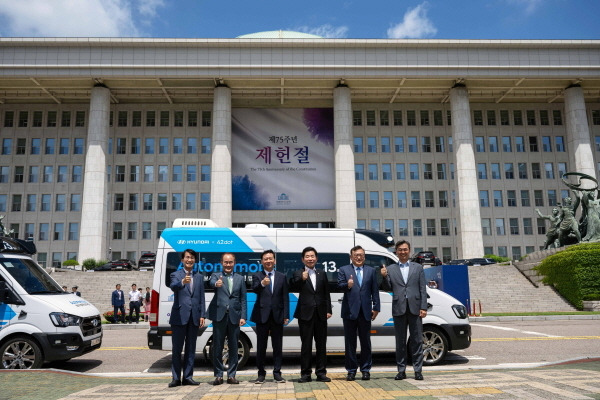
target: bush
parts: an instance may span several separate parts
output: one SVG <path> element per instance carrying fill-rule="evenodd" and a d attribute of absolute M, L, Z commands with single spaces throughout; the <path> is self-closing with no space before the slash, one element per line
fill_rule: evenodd
<path fill-rule="evenodd" d="M 70 259 L 71 260 L 67 260 L 62 263 L 63 266 L 74 266 L 79 264 L 76 260 Z"/>
<path fill-rule="evenodd" d="M 583 300 L 586 301 L 600 301 L 600 292 L 594 292 L 596 293 L 587 294 L 583 296 Z"/>
<path fill-rule="evenodd" d="M 586 243 L 584 244 L 575 245 L 546 258 L 536 269 L 540 274 L 544 276 L 543 282 L 554 286 L 558 292 L 576 307 L 582 310 L 584 299 L 596 294 L 600 294 L 600 243 Z"/>
<path fill-rule="evenodd" d="M 96 263 L 95 259 L 92 258 L 88 258 L 88 259 L 83 260 L 82 265 L 83 269 L 87 270 L 92 269 L 96 267 Z"/>
<path fill-rule="evenodd" d="M 488 254 L 484 255 L 484 258 L 488 258 L 492 259 L 497 263 L 499 263 L 511 261 L 511 259 L 507 257 L 503 257 L 492 254 Z"/>
<path fill-rule="evenodd" d="M 103 314 L 104 319 L 108 322 L 113 323 L 117 322 L 114 319 L 114 311 L 108 311 Z M 123 321 L 122 315 L 121 312 L 118 312 L 118 321 Z M 129 317 L 128 314 L 126 314 L 124 319 L 126 323 L 127 322 L 129 321 Z M 142 313 L 139 314 L 142 315 Z"/>

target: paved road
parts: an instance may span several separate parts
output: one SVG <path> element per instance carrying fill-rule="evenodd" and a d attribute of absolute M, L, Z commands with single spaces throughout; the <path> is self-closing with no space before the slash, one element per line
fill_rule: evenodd
<path fill-rule="evenodd" d="M 550 362 L 554 362 L 592 356 L 600 357 L 600 320 L 558 320 L 549 321 L 472 322 L 473 340 L 470 348 L 449 354 L 447 362 L 440 366 L 427 368 L 426 370 L 447 370 L 492 367 L 509 367 L 534 366 Z M 170 370 L 170 353 L 164 351 L 148 350 L 147 345 L 146 330 L 141 325 L 134 329 L 105 330 L 103 345 L 101 349 L 79 358 L 64 362 L 49 364 L 50 367 L 68 371 L 110 375 L 129 376 L 143 375 L 167 376 Z M 377 354 L 374 361 L 374 369 L 385 371 L 394 371 L 394 359 L 392 354 Z M 284 372 L 295 375 L 298 371 L 298 355 L 291 354 L 284 357 Z M 196 359 L 196 375 L 212 375 L 212 366 L 199 354 Z M 343 372 L 343 355 L 329 355 L 329 370 Z M 254 361 L 251 356 L 247 367 L 239 373 L 254 376 Z"/>

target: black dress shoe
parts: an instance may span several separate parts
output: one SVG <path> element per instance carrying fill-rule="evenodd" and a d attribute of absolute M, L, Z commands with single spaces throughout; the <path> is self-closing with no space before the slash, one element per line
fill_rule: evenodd
<path fill-rule="evenodd" d="M 216 377 L 213 383 L 214 386 L 223 384 L 223 378 L 221 377 Z"/>
<path fill-rule="evenodd" d="M 286 381 L 281 375 L 280 373 L 275 373 L 273 374 L 274 380 L 278 383 L 285 383 Z"/>
<path fill-rule="evenodd" d="M 320 375 L 318 376 L 317 376 L 316 380 L 320 382 L 331 382 L 331 379 L 325 375 Z"/>
<path fill-rule="evenodd" d="M 170 388 L 174 387 L 179 386 L 181 385 L 181 381 L 179 380 L 173 379 L 168 385 L 169 389 Z"/>
<path fill-rule="evenodd" d="M 239 384 L 240 382 L 234 377 L 228 377 L 227 379 L 227 383 L 230 384 Z"/>
<path fill-rule="evenodd" d="M 424 379 L 422 373 L 420 372 L 415 372 L 415 380 L 422 380 Z"/>
<path fill-rule="evenodd" d="M 363 372 L 362 375 L 362 380 L 370 380 L 370 372 Z"/>
<path fill-rule="evenodd" d="M 349 381 L 354 381 L 355 379 L 355 373 L 351 372 L 350 371 L 347 375 L 346 380 Z"/>
<path fill-rule="evenodd" d="M 303 375 L 298 381 L 300 383 L 304 383 L 311 382 L 312 380 L 311 376 L 307 375 Z"/>
<path fill-rule="evenodd" d="M 258 375 L 257 380 L 256 378 L 255 384 L 263 384 L 265 380 L 265 376 L 263 375 Z"/>
<path fill-rule="evenodd" d="M 395 380 L 401 380 L 406 379 L 406 373 L 404 372 L 400 372 L 395 376 Z"/>
<path fill-rule="evenodd" d="M 182 383 L 182 385 L 199 385 L 199 382 L 195 381 L 191 378 L 187 379 L 184 379 Z"/>

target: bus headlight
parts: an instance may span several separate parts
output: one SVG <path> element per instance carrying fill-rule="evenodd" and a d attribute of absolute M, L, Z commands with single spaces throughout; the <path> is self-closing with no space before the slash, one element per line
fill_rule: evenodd
<path fill-rule="evenodd" d="M 51 320 L 54 325 L 58 327 L 78 326 L 80 325 L 81 317 L 65 313 L 54 312 L 49 314 Z"/>
<path fill-rule="evenodd" d="M 454 305 L 453 304 L 452 309 L 456 316 L 460 319 L 466 319 L 467 317 L 467 311 L 465 306 L 461 304 L 459 305 Z"/>

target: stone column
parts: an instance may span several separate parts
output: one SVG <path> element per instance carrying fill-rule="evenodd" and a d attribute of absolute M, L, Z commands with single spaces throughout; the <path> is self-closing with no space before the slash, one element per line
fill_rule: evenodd
<path fill-rule="evenodd" d="M 357 225 L 355 170 L 353 149 L 351 92 L 349 88 L 343 84 L 334 89 L 334 142 L 335 164 L 335 187 L 336 227 L 355 229 Z"/>
<path fill-rule="evenodd" d="M 218 226 L 225 227 L 232 227 L 232 181 L 231 138 L 231 89 L 225 86 L 217 86 L 214 91 L 213 118 L 213 147 L 211 167 L 211 178 L 210 217 Z"/>
<path fill-rule="evenodd" d="M 587 174 L 593 177 L 596 177 L 592 147 L 583 91 L 579 85 L 573 85 L 566 89 L 564 93 L 565 99 L 565 113 L 567 137 L 567 145 L 570 161 L 569 172 L 578 172 Z"/>
<path fill-rule="evenodd" d="M 92 89 L 90 103 L 86 153 L 79 242 L 78 259 L 80 263 L 87 258 L 106 259 L 107 204 L 106 161 L 106 151 L 109 132 L 110 104 L 110 90 L 103 86 L 97 86 Z"/>
<path fill-rule="evenodd" d="M 452 117 L 452 132 L 455 158 L 458 208 L 458 258 L 468 258 L 481 257 L 483 253 L 483 243 L 476 170 L 473 142 L 470 107 L 467 89 L 463 86 L 456 86 L 450 90 L 450 97 Z"/>

